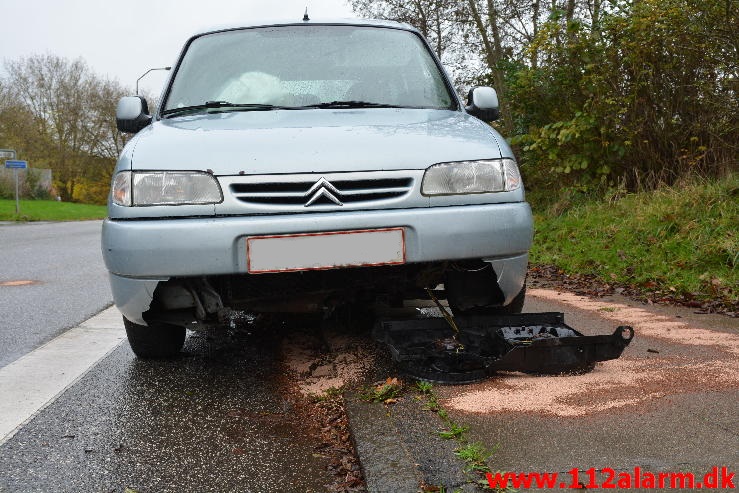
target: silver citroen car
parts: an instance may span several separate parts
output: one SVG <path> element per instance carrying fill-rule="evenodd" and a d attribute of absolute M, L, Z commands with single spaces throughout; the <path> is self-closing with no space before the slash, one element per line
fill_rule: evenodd
<path fill-rule="evenodd" d="M 233 26 L 197 33 L 188 40 L 170 74 L 158 109 L 151 115 L 143 97 L 123 97 L 117 108 L 118 129 L 135 134 L 120 155 L 112 181 L 108 217 L 103 224 L 102 249 L 117 307 L 122 312 L 131 347 L 140 358 L 163 358 L 179 353 L 187 330 L 223 326 L 238 312 L 330 311 L 380 301 L 396 307 L 405 300 L 427 297 L 426 288 L 436 289 L 456 314 L 520 311 L 524 300 L 528 253 L 532 238 L 532 217 L 515 158 L 506 142 L 488 123 L 498 117 L 498 98 L 493 88 L 474 87 L 465 106 L 421 33 L 406 24 L 362 20 L 319 22 L 309 20 L 266 25 Z"/>

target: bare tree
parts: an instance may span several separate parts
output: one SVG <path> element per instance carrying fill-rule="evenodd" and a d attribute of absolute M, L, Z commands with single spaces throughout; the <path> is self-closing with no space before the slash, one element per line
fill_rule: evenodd
<path fill-rule="evenodd" d="M 110 80 L 95 79 L 88 99 L 89 117 L 84 123 L 84 129 L 88 133 L 89 141 L 94 147 L 88 151 L 93 155 L 112 160 L 117 159 L 129 137 L 117 130 L 115 119 L 115 111 L 118 100 L 129 92 L 118 81 Z"/>
<path fill-rule="evenodd" d="M 541 62 L 541 55 L 535 41 L 545 23 L 557 25 L 556 43 L 560 44 L 570 40 L 568 26 L 575 21 L 597 21 L 601 11 L 601 0 L 551 0 L 547 2 L 540 0 L 465 0 L 460 2 L 451 0 L 350 0 L 351 5 L 357 13 L 363 16 L 394 20 L 411 24 L 427 37 L 442 61 L 455 72 L 455 81 L 459 88 L 471 86 L 480 80 L 490 81 L 500 95 L 502 122 L 507 131 L 511 130 L 512 121 L 508 111 L 506 67 L 514 64 L 525 65 L 536 68 Z"/>
<path fill-rule="evenodd" d="M 90 175 L 96 175 L 101 158 L 112 161 L 120 151 L 125 142 L 114 126 L 114 110 L 117 99 L 126 91 L 116 82 L 100 79 L 91 71 L 82 59 L 70 60 L 46 53 L 5 63 L 8 77 L 3 86 L 10 88 L 10 96 L 2 96 L 12 102 L 16 116 L 26 112 L 26 121 L 22 122 L 14 119 L 18 128 L 9 130 L 15 133 L 17 139 L 24 140 L 36 159 L 44 163 L 54 171 L 54 179 L 59 193 L 64 200 L 72 200 L 78 182 Z M 22 128 L 29 125 L 33 127 L 32 133 Z"/>
<path fill-rule="evenodd" d="M 448 0 L 387 0 L 379 2 L 372 0 L 351 0 L 352 8 L 363 17 L 386 19 L 413 25 L 428 39 L 438 57 L 441 59 L 453 41 L 452 32 L 456 27 L 455 19 L 458 8 L 455 2 Z"/>

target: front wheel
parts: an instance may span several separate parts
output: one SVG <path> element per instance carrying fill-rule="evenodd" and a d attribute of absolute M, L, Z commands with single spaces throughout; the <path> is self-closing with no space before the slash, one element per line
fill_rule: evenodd
<path fill-rule="evenodd" d="M 449 305 L 455 316 L 466 315 L 496 315 L 521 313 L 525 302 L 526 286 L 525 279 L 521 290 L 508 305 L 503 306 L 499 304 L 505 296 L 498 285 L 495 273 L 489 263 L 480 268 L 464 270 L 453 270 L 446 273 L 445 288 Z"/>
<path fill-rule="evenodd" d="M 525 283 L 521 290 L 508 305 L 502 306 L 479 306 L 464 310 L 459 308 L 450 301 L 449 305 L 452 311 L 455 316 L 470 315 L 501 315 L 518 314 L 522 312 L 525 301 L 526 286 Z"/>
<path fill-rule="evenodd" d="M 148 327 L 134 323 L 124 317 L 123 319 L 125 328 L 130 346 L 136 356 L 142 359 L 162 359 L 171 358 L 177 355 L 183 347 L 186 335 L 186 329 L 183 327 L 160 323 L 150 323 Z"/>

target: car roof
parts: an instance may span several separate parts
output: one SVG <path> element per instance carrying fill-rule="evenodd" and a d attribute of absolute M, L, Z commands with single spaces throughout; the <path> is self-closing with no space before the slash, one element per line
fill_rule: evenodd
<path fill-rule="evenodd" d="M 417 31 L 414 27 L 409 24 L 386 20 L 350 18 L 336 19 L 314 19 L 307 21 L 303 21 L 302 17 L 295 20 L 264 20 L 248 23 L 237 23 L 217 25 L 204 28 L 198 30 L 190 36 L 191 38 L 211 33 L 242 29 L 261 27 L 271 27 L 297 25 L 339 25 L 360 26 L 383 27 L 407 30 L 412 31 Z"/>

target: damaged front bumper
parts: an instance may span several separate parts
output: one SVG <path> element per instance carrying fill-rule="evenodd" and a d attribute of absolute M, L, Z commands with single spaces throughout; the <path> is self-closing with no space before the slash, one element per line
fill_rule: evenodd
<path fill-rule="evenodd" d="M 532 237 L 531 212 L 527 202 L 509 203 L 403 209 L 247 216 L 140 219 L 108 219 L 104 221 L 102 233 L 102 254 L 110 275 L 114 301 L 125 317 L 134 323 L 146 325 L 143 315 L 155 301 L 155 290 L 160 282 L 172 279 L 196 279 L 215 276 L 241 276 L 245 278 L 264 274 L 248 274 L 247 257 L 247 239 L 254 236 L 285 235 L 388 228 L 403 228 L 405 241 L 405 261 L 406 265 L 480 258 L 492 264 L 506 304 L 520 292 L 524 282 Z"/>

